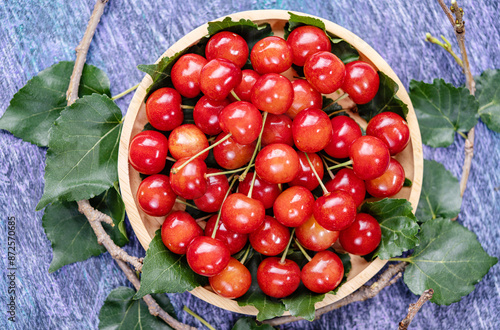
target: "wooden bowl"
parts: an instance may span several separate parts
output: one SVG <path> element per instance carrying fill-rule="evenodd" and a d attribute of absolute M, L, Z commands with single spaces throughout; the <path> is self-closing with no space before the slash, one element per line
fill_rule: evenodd
<path fill-rule="evenodd" d="M 142 131 L 147 121 L 145 110 L 145 104 L 146 90 L 152 83 L 150 76 L 146 75 L 135 93 L 127 112 L 121 136 L 118 162 L 120 186 L 129 220 L 142 246 L 147 249 L 157 229 L 159 229 L 164 219 L 149 216 L 142 212 L 137 205 L 136 193 L 141 180 L 138 172 L 131 167 L 128 162 L 129 143 L 132 137 Z M 416 211 L 421 189 L 423 170 L 423 156 L 421 138 L 416 116 L 409 97 L 403 85 L 394 72 L 378 53 L 359 37 L 342 27 L 324 19 L 319 18 L 325 23 L 326 30 L 345 40 L 358 50 L 362 60 L 370 63 L 398 83 L 399 89 L 397 96 L 408 105 L 409 111 L 407 119 L 411 135 L 411 141 L 407 148 L 396 157 L 405 169 L 406 177 L 412 180 L 413 184 L 411 188 L 404 187 L 396 197 L 408 199 Z M 374 276 L 388 262 L 378 258 L 368 263 L 362 257 L 351 256 L 352 268 L 347 281 L 340 289 L 336 295 L 327 294 L 323 301 L 316 303 L 316 308 L 323 307 L 341 299 L 352 293 Z M 275 35 L 283 36 L 283 28 L 289 17 L 288 11 L 280 10 L 259 10 L 242 12 L 229 15 L 235 21 L 243 18 L 253 20 L 256 24 L 270 23 Z M 190 292 L 195 296 L 219 307 L 235 312 L 246 314 L 257 315 L 257 309 L 252 306 L 239 307 L 236 301 L 224 298 L 206 288 L 198 287 Z M 194 44 L 207 33 L 208 24 L 204 24 L 187 34 L 168 49 L 160 58 L 172 55 Z M 355 114 L 351 114 L 362 126 L 366 127 L 366 122 Z M 308 14 L 296 13 L 302 15 L 313 16 Z"/>

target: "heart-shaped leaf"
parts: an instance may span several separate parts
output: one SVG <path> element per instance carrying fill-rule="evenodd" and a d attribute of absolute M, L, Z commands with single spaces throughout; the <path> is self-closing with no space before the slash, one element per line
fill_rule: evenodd
<path fill-rule="evenodd" d="M 476 86 L 476 90 L 475 97 L 479 103 L 479 107 L 478 111 L 481 119 L 488 127 L 490 129 L 497 132 L 500 132 L 500 70 L 496 69 L 497 70 L 485 70 L 480 76 L 475 78 Z"/>
<path fill-rule="evenodd" d="M 242 317 L 236 322 L 232 328 L 232 330 L 270 330 L 275 329 L 270 325 L 266 324 L 258 325 L 255 320 L 249 317 Z"/>

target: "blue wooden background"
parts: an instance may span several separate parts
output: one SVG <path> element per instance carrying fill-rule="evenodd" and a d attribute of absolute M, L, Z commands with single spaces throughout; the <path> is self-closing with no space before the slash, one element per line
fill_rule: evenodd
<path fill-rule="evenodd" d="M 385 58 L 407 87 L 411 79 L 430 81 L 439 76 L 457 85 L 464 83 L 463 75 L 453 59 L 441 48 L 424 42 L 425 32 L 431 32 L 434 36 L 445 35 L 457 49 L 451 26 L 435 0 L 339 0 L 287 1 L 255 0 L 251 1 L 217 0 L 208 1 L 180 0 L 110 0 L 89 51 L 88 62 L 103 69 L 110 76 L 112 93 L 116 94 L 139 82 L 144 74 L 135 69 L 137 64 L 151 63 L 179 38 L 201 24 L 233 12 L 256 9 L 290 9 L 323 17 L 346 27 L 368 42 Z M 35 206 L 42 194 L 45 150 L 15 138 L 8 132 L 0 131 L 0 244 L 2 252 L 0 290 L 0 328 L 31 329 L 95 329 L 98 325 L 98 313 L 108 293 L 116 286 L 130 285 L 108 254 L 65 267 L 51 275 L 47 272 L 53 254 L 41 224 L 42 212 L 34 212 Z M 95 0 L 39 0 L 13 1 L 0 1 L 0 115 L 4 112 L 15 92 L 40 71 L 61 60 L 73 60 L 75 47 L 81 39 Z M 476 234 L 489 255 L 500 256 L 500 136 L 479 123 L 476 132 L 476 153 L 459 220 Z M 496 264 L 471 295 L 448 307 L 427 304 L 412 323 L 414 329 L 487 329 L 500 328 L 500 266 Z M 323 316 L 321 320 L 311 323 L 304 321 L 285 326 L 290 329 L 342 328 L 375 329 L 395 328 L 405 314 L 409 303 L 417 299 L 400 280 L 372 300 L 353 304 Z M 467 42 L 473 74 L 478 74 L 486 68 L 500 68 L 500 26 L 498 22 L 499 0 L 470 1 L 460 0 L 466 14 Z M 7 322 L 6 307 L 6 218 L 14 215 L 18 221 L 17 235 L 19 248 L 17 281 L 18 289 L 17 323 Z M 229 329 L 240 316 L 211 306 L 188 294 L 170 294 L 182 322 L 200 327 L 200 323 L 180 310 L 185 304 L 219 329 Z M 436 149 L 425 148 L 425 157 L 442 162 L 458 178 L 461 174 L 464 140 L 458 135 L 452 147 Z M 135 238 L 126 249 L 132 254 L 144 256 L 144 252 Z M 125 114 L 131 96 L 117 101 Z"/>

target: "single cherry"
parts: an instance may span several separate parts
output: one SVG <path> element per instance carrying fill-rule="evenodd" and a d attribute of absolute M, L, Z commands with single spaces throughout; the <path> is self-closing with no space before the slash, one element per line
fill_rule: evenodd
<path fill-rule="evenodd" d="M 334 252 L 327 250 L 317 253 L 303 268 L 301 272 L 301 279 L 305 286 L 310 290 L 317 293 L 326 293 L 336 288 L 341 282 L 344 275 L 344 268 L 341 260 Z"/>
<path fill-rule="evenodd" d="M 317 199 L 314 205 L 313 213 L 316 220 L 321 226 L 328 230 L 335 231 L 343 230 L 352 224 L 356 216 L 356 205 L 352 197 L 348 193 L 338 190 L 331 193 L 329 193 Z"/>
<path fill-rule="evenodd" d="M 145 213 L 151 216 L 159 217 L 167 215 L 172 209 L 177 196 L 170 185 L 168 176 L 160 174 L 155 174 L 144 179 L 138 187 L 137 196 L 137 200 L 140 207 Z"/>
<path fill-rule="evenodd" d="M 377 220 L 370 215 L 363 213 L 359 213 L 351 226 L 340 232 L 339 240 L 344 250 L 351 254 L 360 255 L 366 255 L 374 251 L 379 245 L 381 238 L 381 228 Z"/>
<path fill-rule="evenodd" d="M 184 124 L 174 129 L 169 136 L 169 150 L 173 158 L 177 160 L 187 157 L 191 157 L 208 147 L 208 141 L 204 133 L 196 126 L 192 124 Z M 206 159 L 208 155 L 208 151 L 197 157 L 197 158 L 202 160 Z"/>
<path fill-rule="evenodd" d="M 299 162 L 297 152 L 291 147 L 285 144 L 272 144 L 265 147 L 260 151 L 256 158 L 255 167 L 257 174 L 263 179 L 271 183 L 284 183 L 292 181 L 298 173 L 299 167 Z"/>
<path fill-rule="evenodd" d="M 319 152 L 329 144 L 333 134 L 332 127 L 330 119 L 326 113 L 320 109 L 316 108 L 309 108 L 301 111 L 295 118 L 292 125 L 292 131 L 295 145 L 300 150 L 304 152 L 311 153 Z"/>
<path fill-rule="evenodd" d="M 202 69 L 208 62 L 205 58 L 199 55 L 190 53 L 181 56 L 173 66 L 171 72 L 171 78 L 175 89 L 183 96 L 190 98 L 196 97 L 200 92 L 200 74 Z"/>
<path fill-rule="evenodd" d="M 251 102 L 259 109 L 277 115 L 285 113 L 291 107 L 294 97 L 294 93 L 292 84 L 288 78 L 276 73 L 269 73 L 261 76 L 254 85 L 251 92 Z"/>
<path fill-rule="evenodd" d="M 224 58 L 234 63 L 239 68 L 243 67 L 247 61 L 249 53 L 249 49 L 247 43 L 240 35 L 227 31 L 222 31 L 212 36 L 207 43 L 205 50 L 205 55 L 208 61 L 210 61 L 216 58 Z"/>
<path fill-rule="evenodd" d="M 374 67 L 367 63 L 362 61 L 354 61 L 345 65 L 345 77 L 342 88 L 356 104 L 365 104 L 371 101 L 377 93 L 379 88 L 379 76 Z"/>
<path fill-rule="evenodd" d="M 206 236 L 198 236 L 191 241 L 186 254 L 188 264 L 195 273 L 209 277 L 219 274 L 228 264 L 231 257 L 229 250 L 223 242 Z"/>
<path fill-rule="evenodd" d="M 258 73 L 253 70 L 245 69 L 247 70 L 242 70 L 242 79 L 239 85 L 234 88 L 234 93 L 238 96 L 241 101 L 251 102 L 251 92 L 253 87 L 260 76 Z M 232 95 L 229 96 L 235 100 L 236 101 Z"/>
<path fill-rule="evenodd" d="M 202 92 L 208 97 L 215 100 L 222 100 L 226 98 L 234 88 L 240 84 L 242 76 L 241 71 L 233 62 L 222 58 L 217 58 L 208 62 L 201 71 L 200 76 L 200 87 Z"/>
<path fill-rule="evenodd" d="M 287 39 L 288 44 L 292 50 L 293 56 L 293 63 L 299 66 L 303 66 L 307 58 L 311 55 L 321 51 L 331 52 L 331 45 L 330 40 L 322 29 L 312 26 L 305 25 L 307 26 L 302 26 L 295 29 L 291 32 Z"/>
<path fill-rule="evenodd" d="M 327 154 L 335 158 L 347 158 L 349 155 L 349 148 L 353 141 L 362 136 L 361 128 L 353 119 L 347 116 L 336 116 L 331 119 L 331 123 L 333 132 L 332 138 L 330 142 L 324 149 Z"/>
<path fill-rule="evenodd" d="M 207 187 L 206 191 L 204 195 L 194 200 L 195 205 L 197 206 L 199 210 L 204 212 L 211 213 L 217 212 L 220 208 L 223 202 L 225 195 L 229 188 L 229 184 L 226 175 L 216 175 L 214 176 L 209 176 L 207 179 Z M 222 172 L 217 169 L 208 169 L 206 174 L 219 173 Z"/>
<path fill-rule="evenodd" d="M 181 106 L 182 99 L 179 93 L 174 88 L 160 88 L 151 94 L 147 100 L 146 105 L 146 113 L 149 123 L 156 129 L 164 131 L 170 131 L 181 125 L 184 119 L 184 115 Z"/>
<path fill-rule="evenodd" d="M 314 251 L 322 251 L 327 249 L 338 239 L 340 231 L 331 231 L 324 228 L 317 222 L 312 214 L 311 217 L 303 224 L 296 228 L 295 233 L 297 239 L 301 245 L 307 249 Z"/>
<path fill-rule="evenodd" d="M 265 209 L 272 207 L 276 198 L 280 195 L 281 191 L 278 184 L 270 183 L 262 179 L 257 175 L 254 182 L 251 198 L 261 201 Z M 252 182 L 254 173 L 250 171 L 246 176 L 244 180 L 240 182 L 238 188 L 238 192 L 247 195 L 250 189 L 251 183 Z"/>
<path fill-rule="evenodd" d="M 357 208 L 363 203 L 366 193 L 365 182 L 359 178 L 355 175 L 353 170 L 348 168 L 343 168 L 336 174 L 334 178 L 326 183 L 325 186 L 330 193 L 336 190 L 341 190 L 346 192 L 352 196 Z"/>
<path fill-rule="evenodd" d="M 234 140 L 236 142 L 243 145 L 248 145 L 255 141 L 258 137 L 262 128 L 263 122 L 261 113 L 253 104 L 245 101 L 238 101 L 230 104 L 223 109 L 219 115 L 220 126 L 225 133 L 231 133 Z"/>
<path fill-rule="evenodd" d="M 325 94 L 329 94 L 334 92 L 339 88 L 340 88 L 344 80 L 345 74 L 345 67 L 342 61 L 335 55 L 327 51 L 320 51 L 308 57 L 304 65 L 304 74 L 309 83 L 319 92 Z"/>
<path fill-rule="evenodd" d="M 374 179 L 382 175 L 388 168 L 391 157 L 388 149 L 385 143 L 381 140 L 372 136 L 361 136 L 350 145 L 349 156 L 352 160 L 354 173 L 362 180 L 369 180 Z"/>
<path fill-rule="evenodd" d="M 235 232 L 229 229 L 225 226 L 224 222 L 219 220 L 219 223 L 215 238 L 225 243 L 229 250 L 231 255 L 232 255 L 240 251 L 246 244 L 248 240 L 248 235 Z M 214 230 L 218 215 L 216 213 L 207 221 L 204 233 L 206 237 L 207 236 L 211 237 Z"/>
<path fill-rule="evenodd" d="M 405 178 L 405 174 L 404 169 L 400 163 L 395 159 L 391 158 L 388 168 L 382 175 L 376 178 L 365 182 L 367 192 L 374 197 L 380 198 L 389 197 L 394 195 L 398 193 L 402 188 L 404 184 Z"/>
<path fill-rule="evenodd" d="M 293 60 L 293 56 L 291 48 L 284 39 L 276 36 L 271 36 L 262 39 L 255 44 L 251 51 L 250 57 L 252 65 L 255 71 L 260 74 L 273 73 L 280 73 L 285 71 L 290 68 Z"/>
<path fill-rule="evenodd" d="M 285 259 L 282 263 L 279 257 L 270 257 L 263 260 L 260 264 L 257 270 L 257 281 L 260 288 L 266 295 L 276 298 L 283 298 L 293 293 L 298 287 L 300 283 L 300 268 L 293 260 Z"/>
<path fill-rule="evenodd" d="M 407 122 L 402 117 L 395 113 L 391 112 L 382 112 L 371 119 L 367 126 L 366 133 L 368 135 L 375 136 L 381 140 L 388 146 L 390 154 L 393 155 L 397 154 L 406 148 L 409 142 L 410 134 Z"/>
<path fill-rule="evenodd" d="M 318 180 L 313 171 L 304 153 L 302 152 L 298 152 L 299 162 L 299 170 L 295 178 L 290 182 L 290 186 L 302 186 L 306 188 L 311 191 L 315 189 L 319 184 Z M 323 163 L 320 156 L 314 153 L 307 154 L 321 180 L 324 174 L 324 168 Z"/>
<path fill-rule="evenodd" d="M 213 148 L 213 153 L 216 161 L 218 165 L 226 169 L 230 170 L 239 168 L 243 166 L 248 163 L 251 159 L 254 152 L 256 145 L 255 141 L 253 144 L 243 145 L 239 144 L 231 137 L 226 140 L 220 144 Z M 214 142 L 217 142 L 226 137 L 227 133 L 221 133 Z"/>
<path fill-rule="evenodd" d="M 280 223 L 274 218 L 270 216 L 265 216 L 264 222 L 253 232 L 249 236 L 250 243 L 255 250 L 260 253 L 267 256 L 274 256 L 279 254 L 284 251 L 290 238 L 290 233 L 288 228 Z"/>
<path fill-rule="evenodd" d="M 193 111 L 193 118 L 196 125 L 204 134 L 211 135 L 216 135 L 223 131 L 222 130 L 219 123 L 219 113 L 230 103 L 228 99 L 224 99 L 220 101 L 212 100 L 206 96 L 202 96 L 196 104 Z"/>
<path fill-rule="evenodd" d="M 132 167 L 139 172 L 147 175 L 154 174 L 161 172 L 165 166 L 166 158 L 168 151 L 168 140 L 164 135 L 156 131 L 151 130 L 138 133 L 132 140 L 130 143 L 129 152 L 129 162 Z"/>
<path fill-rule="evenodd" d="M 198 158 L 195 158 L 175 173 L 175 175 L 171 170 L 170 177 L 170 184 L 175 193 L 186 199 L 194 199 L 202 197 L 205 193 L 207 189 L 207 182 L 204 175 L 207 173 L 207 167 L 204 161 Z M 175 163 L 172 168 L 178 167 L 187 161 L 190 158 L 182 158 Z"/>
<path fill-rule="evenodd" d="M 314 203 L 315 203 L 312 193 L 306 188 L 299 186 L 294 186 L 287 189 L 280 194 L 274 203 L 273 209 L 276 220 L 285 226 L 290 227 L 296 227 L 301 225 L 309 219 L 313 212 Z"/>
<path fill-rule="evenodd" d="M 236 193 L 229 195 L 223 204 L 221 210 L 221 220 L 223 221 L 227 228 L 238 233 L 247 234 L 253 232 L 261 225 L 264 220 L 265 214 L 265 209 L 262 203 L 259 201 L 246 196 L 240 193 Z"/>
<path fill-rule="evenodd" d="M 249 270 L 240 262 L 236 259 L 231 257 L 227 266 L 218 274 L 209 278 L 209 282 L 212 289 L 221 296 L 231 299 L 235 299 L 244 295 L 249 289 L 251 285 L 251 275 Z"/>
<path fill-rule="evenodd" d="M 293 119 L 294 119 L 299 112 L 303 110 L 311 107 L 318 108 L 322 109 L 322 95 L 312 87 L 312 86 L 307 80 L 301 79 L 296 80 L 292 81 L 293 93 L 293 101 L 289 109 L 287 110 L 286 115 Z"/>
<path fill-rule="evenodd" d="M 262 146 L 266 146 L 270 144 L 277 143 L 282 143 L 293 147 L 292 124 L 292 120 L 285 115 L 280 115 L 268 114 L 264 127 L 261 142 Z"/>
<path fill-rule="evenodd" d="M 193 218 L 187 212 L 181 211 L 175 211 L 168 216 L 163 223 L 161 229 L 161 237 L 163 242 L 168 249 L 174 253 L 182 255 L 186 253 L 189 245 L 193 240 L 195 238 L 203 235 L 203 231 Z"/>

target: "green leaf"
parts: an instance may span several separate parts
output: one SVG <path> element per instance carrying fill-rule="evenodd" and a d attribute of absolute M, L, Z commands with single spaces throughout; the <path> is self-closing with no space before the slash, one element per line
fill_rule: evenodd
<path fill-rule="evenodd" d="M 468 132 L 477 122 L 478 103 L 465 87 L 456 87 L 447 83 L 442 79 L 435 79 L 431 85 L 420 81 L 411 80 L 410 85 L 410 97 L 416 112 L 419 123 L 423 143 L 431 147 L 446 147 L 454 143 L 454 132 L 464 133 Z"/>
<path fill-rule="evenodd" d="M 406 187 L 410 187 L 412 186 L 412 182 L 409 178 L 405 178 L 403 186 Z M 418 209 L 417 207 L 417 211 L 418 213 Z"/>
<path fill-rule="evenodd" d="M 341 59 L 343 63 L 346 64 L 355 61 L 359 59 L 359 53 L 352 45 L 345 41 L 341 39 L 339 39 L 343 41 L 336 42 L 338 43 L 333 43 L 331 51 L 334 54 Z M 331 34 L 329 34 L 331 39 L 332 39 Z"/>
<path fill-rule="evenodd" d="M 405 119 L 408 112 L 408 106 L 395 95 L 399 89 L 398 84 L 393 80 L 382 72 L 378 71 L 380 83 L 378 91 L 374 98 L 366 104 L 358 105 L 358 111 L 361 117 L 368 121 L 379 113 L 386 112 L 392 112 L 396 113 Z"/>
<path fill-rule="evenodd" d="M 110 292 L 101 309 L 99 315 L 99 329 L 104 330 L 155 329 L 173 329 L 161 319 L 150 314 L 147 304 L 142 300 L 133 300 L 135 292 L 132 288 L 124 287 L 118 287 Z M 162 309 L 175 318 L 177 319 L 174 308 L 169 299 L 166 295 L 153 295 L 153 297 Z"/>
<path fill-rule="evenodd" d="M 350 255 L 347 253 L 339 253 L 335 251 L 334 251 L 340 258 L 343 264 L 344 268 L 344 275 L 341 282 L 340 283 L 335 289 L 328 293 L 335 294 L 336 294 L 340 288 L 347 280 L 349 274 L 352 268 L 352 265 L 350 261 Z"/>
<path fill-rule="evenodd" d="M 155 293 L 176 293 L 191 290 L 206 283 L 207 279 L 193 272 L 187 263 L 185 256 L 175 254 L 166 248 L 161 239 L 161 231 L 158 230 L 150 244 L 145 256 L 142 272 L 140 289 L 136 294 L 134 299 L 138 299 L 148 294 Z"/>
<path fill-rule="evenodd" d="M 419 227 L 416 219 L 412 212 L 412 207 L 410 202 L 404 199 L 390 199 L 386 198 L 379 201 L 362 204 L 361 212 L 370 214 L 378 221 L 381 227 L 382 233 L 381 241 L 379 246 L 375 251 L 374 256 L 378 256 L 382 259 L 386 260 L 392 257 L 399 256 L 404 252 L 413 248 L 418 244 L 418 238 L 416 237 Z"/>
<path fill-rule="evenodd" d="M 420 245 L 414 250 L 414 254 L 404 260 L 410 263 L 406 268 L 404 275 L 404 281 L 414 294 L 420 295 L 427 289 L 431 288 L 435 291 L 431 301 L 440 305 L 448 305 L 457 301 L 474 290 L 475 286 L 486 274 L 491 267 L 497 263 L 498 259 L 488 255 L 483 249 L 477 239 L 476 235 L 455 221 L 439 218 L 428 221 L 422 225 L 419 235 Z"/>
<path fill-rule="evenodd" d="M 222 31 L 227 31 L 235 33 L 244 38 L 247 42 L 250 52 L 254 45 L 260 40 L 266 37 L 274 35 L 271 28 L 270 24 L 266 23 L 266 24 L 257 25 L 250 20 L 241 19 L 238 21 L 232 21 L 231 17 L 227 17 L 220 21 L 214 21 L 208 23 L 208 32 L 210 36 Z"/>
<path fill-rule="evenodd" d="M 120 109 L 108 96 L 94 94 L 79 99 L 72 105 L 63 111 L 51 130 L 45 170 L 45 184 L 44 193 L 36 208 L 40 210 L 47 205 L 58 200 L 72 201 L 92 198 L 106 190 L 118 180 L 117 165 L 119 140 L 122 126 L 122 118 Z"/>
<path fill-rule="evenodd" d="M 478 109 L 481 120 L 493 131 L 500 132 L 500 70 L 496 69 L 497 70 L 485 70 L 479 77 L 475 77 L 476 89 L 475 97 L 479 104 L 479 109 Z"/>
<path fill-rule="evenodd" d="M 459 215 L 462 199 L 460 195 L 460 189 L 458 179 L 453 176 L 453 174 L 445 169 L 443 165 L 437 162 L 428 160 L 424 160 L 424 173 L 421 194 L 416 213 L 416 216 L 419 222 L 425 222 L 431 219 L 440 218 L 454 218 Z"/>
<path fill-rule="evenodd" d="M 17 92 L 12 99 L 9 106 L 0 120 L 0 129 L 7 130 L 17 137 L 29 142 L 43 147 L 47 146 L 49 139 L 49 130 L 67 104 L 66 95 L 74 64 L 74 62 L 62 61 L 42 71 L 36 76 L 29 80 L 26 85 Z M 86 64 L 83 69 L 79 92 L 80 97 L 94 93 L 110 95 L 109 84 L 109 80 L 105 73 L 97 67 Z"/>
<path fill-rule="evenodd" d="M 249 317 L 241 317 L 235 324 L 232 328 L 232 330 L 270 330 L 275 329 L 270 325 L 266 324 L 258 325 L 255 320 Z"/>
<path fill-rule="evenodd" d="M 335 102 L 334 101 L 334 100 L 327 97 L 323 96 L 323 104 L 322 102 L 323 110 L 324 112 L 329 115 L 333 112 L 337 111 L 342 110 L 342 106 Z"/>
<path fill-rule="evenodd" d="M 301 285 L 294 293 L 287 297 L 282 300 L 286 308 L 292 316 L 301 317 L 309 321 L 313 321 L 315 318 L 315 303 L 319 302 L 323 300 L 326 294 L 321 294 L 315 293 L 307 289 L 305 286 Z"/>
<path fill-rule="evenodd" d="M 49 268 L 49 272 L 53 272 L 66 265 L 76 262 L 85 260 L 93 256 L 97 256 L 107 251 L 104 247 L 97 242 L 97 238 L 86 217 L 78 211 L 78 204 L 75 202 L 56 202 L 47 207 L 42 218 L 42 225 L 53 249 L 53 258 Z M 121 232 L 119 228 L 121 223 L 124 221 L 125 211 L 124 203 L 114 187 L 99 196 L 90 200 L 90 204 L 95 208 L 111 217 L 116 226 L 112 227 L 105 223 L 102 224 L 104 228 L 118 246 L 123 246 L 128 243 L 127 235 Z"/>

